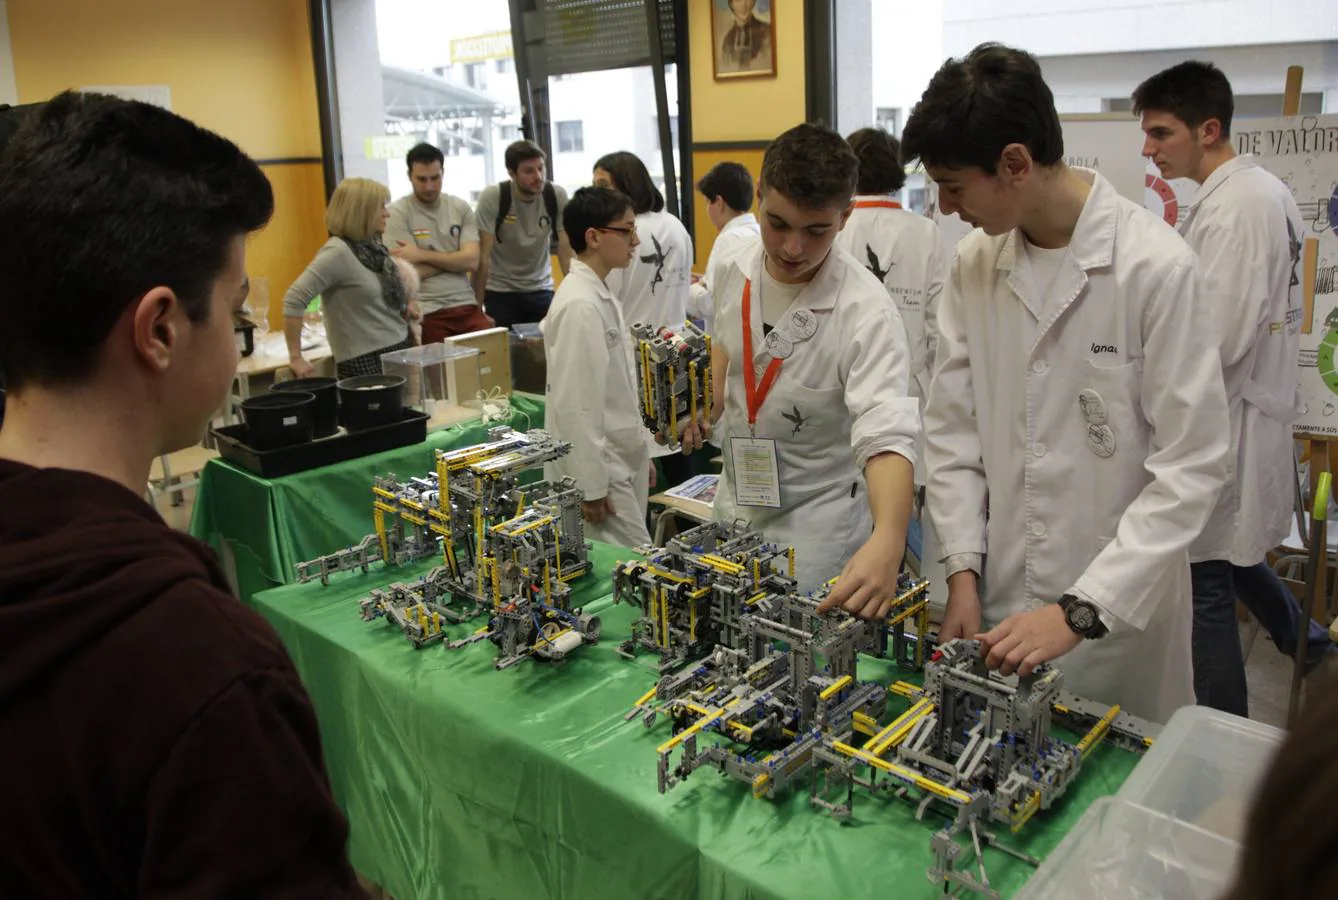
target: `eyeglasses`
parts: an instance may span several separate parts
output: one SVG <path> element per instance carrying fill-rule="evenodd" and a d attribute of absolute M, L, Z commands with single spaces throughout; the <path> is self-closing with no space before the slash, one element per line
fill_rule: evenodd
<path fill-rule="evenodd" d="M 635 225 L 625 228 L 621 227 L 609 226 L 596 228 L 596 230 L 606 232 L 613 232 L 621 234 L 625 237 L 630 238 L 636 237 L 637 231 Z"/>

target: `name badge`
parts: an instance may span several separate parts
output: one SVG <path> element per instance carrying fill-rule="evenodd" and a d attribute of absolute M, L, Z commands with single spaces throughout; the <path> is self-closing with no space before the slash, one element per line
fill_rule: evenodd
<path fill-rule="evenodd" d="M 774 508 L 780 508 L 781 502 L 776 444 L 775 440 L 767 439 L 733 437 L 729 440 L 736 502 L 739 506 Z"/>

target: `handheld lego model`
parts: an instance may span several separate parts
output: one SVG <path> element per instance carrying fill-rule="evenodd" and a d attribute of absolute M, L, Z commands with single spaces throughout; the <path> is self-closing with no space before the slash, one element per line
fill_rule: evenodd
<path fill-rule="evenodd" d="M 675 449 L 679 447 L 680 426 L 696 421 L 699 415 L 709 414 L 712 400 L 711 339 L 688 321 L 680 334 L 663 326 L 635 323 L 631 328 L 634 345 L 634 358 L 640 389 L 640 408 L 644 424 L 652 431 L 664 435 L 667 445 Z"/>
<path fill-rule="evenodd" d="M 731 523 L 711 522 L 680 533 L 663 548 L 648 548 L 645 558 L 618 563 L 613 572 L 614 601 L 639 606 L 642 615 L 632 624 L 632 637 L 618 648 L 620 653 L 630 658 L 641 647 L 661 655 L 661 673 L 707 652 L 719 643 L 731 648 L 742 647 L 741 617 L 765 598 L 794 592 L 794 550 L 769 543 L 743 520 Z"/>
<path fill-rule="evenodd" d="M 499 647 L 494 667 L 501 670 L 529 657 L 559 661 L 580 646 L 599 640 L 600 619 L 570 607 L 571 591 L 567 583 L 589 570 L 581 509 L 582 493 L 569 477 L 556 489 L 545 486 L 544 495 L 515 517 L 489 528 L 485 555 L 480 557 L 479 578 L 486 584 L 491 612 L 487 625 L 464 639 L 444 643 L 447 649 L 456 649 L 487 639 Z"/>
<path fill-rule="evenodd" d="M 1035 865 L 1038 861 L 1003 845 L 983 827 L 992 820 L 1017 833 L 1037 811 L 1047 809 L 1064 793 L 1090 752 L 1104 738 L 1130 751 L 1143 752 L 1161 727 L 1121 713 L 1119 707 L 1095 703 L 1061 692 L 1062 672 L 1046 664 L 1014 682 L 991 675 L 983 663 L 978 642 L 954 639 L 941 647 L 928 662 L 923 689 L 899 682 L 891 690 L 915 701 L 903 715 L 875 732 L 860 747 L 834 734 L 813 751 L 816 766 L 821 766 L 827 795 L 845 793 L 844 802 L 826 800 L 815 779 L 811 801 L 841 818 L 850 815 L 855 784 L 872 792 L 885 791 L 917 801 L 919 819 L 932 807 L 952 815 L 952 820 L 930 839 L 935 861 L 926 874 L 932 883 L 943 883 L 945 894 L 957 885 L 991 898 L 1001 896 L 989 884 L 981 849 L 988 845 Z M 1083 736 L 1075 745 L 1051 736 L 1051 724 L 1056 721 Z M 960 866 L 975 857 L 979 877 Z M 969 833 L 970 846 L 959 845 L 956 836 Z"/>

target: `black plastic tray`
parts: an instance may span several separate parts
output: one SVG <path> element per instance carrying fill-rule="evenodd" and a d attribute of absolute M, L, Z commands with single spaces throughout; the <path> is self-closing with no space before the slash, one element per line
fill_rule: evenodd
<path fill-rule="evenodd" d="M 416 410 L 406 409 L 402 420 L 391 424 L 355 432 L 340 431 L 331 436 L 268 451 L 257 450 L 244 444 L 248 428 L 243 424 L 211 429 L 221 456 L 236 465 L 265 478 L 276 478 L 426 441 L 428 415 Z"/>

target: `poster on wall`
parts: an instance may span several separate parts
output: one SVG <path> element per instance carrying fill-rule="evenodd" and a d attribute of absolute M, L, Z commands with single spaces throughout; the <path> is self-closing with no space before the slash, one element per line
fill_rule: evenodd
<path fill-rule="evenodd" d="M 741 78 L 774 77 L 777 70 L 776 53 L 775 14 L 774 7 L 779 0 L 711 0 L 712 12 L 712 53 L 714 79 L 721 80 Z M 798 11 L 802 15 L 802 3 L 795 2 Z"/>
<path fill-rule="evenodd" d="M 1303 219 L 1303 234 L 1292 235 L 1293 285 L 1300 290 L 1301 304 L 1299 378 L 1302 415 L 1293 427 L 1298 434 L 1329 437 L 1338 436 L 1338 212 L 1338 115 L 1246 120 L 1232 137 L 1238 154 L 1252 153 L 1258 163 L 1283 181 L 1291 191 Z"/>
<path fill-rule="evenodd" d="M 1144 137 L 1138 120 L 1129 114 L 1066 114 L 1060 116 L 1064 147 L 1064 160 L 1070 167 L 1081 167 L 1097 171 L 1124 197 L 1140 205 L 1144 204 L 1145 166 L 1141 153 Z"/>

